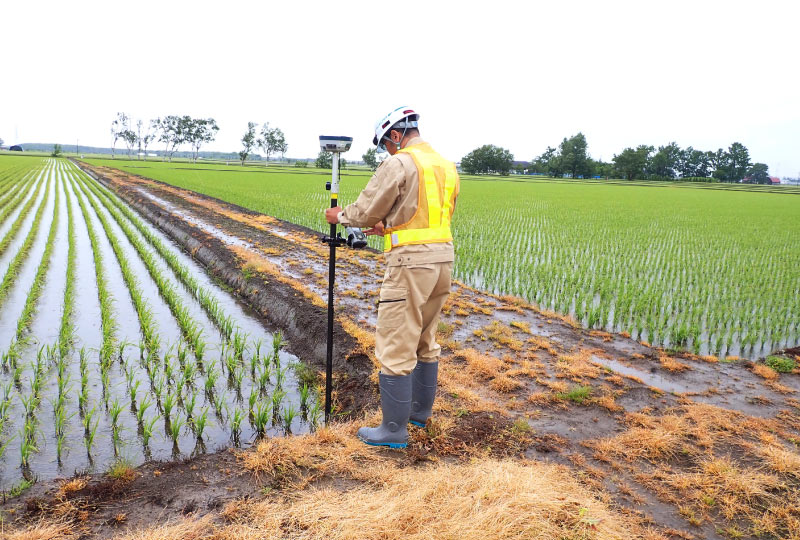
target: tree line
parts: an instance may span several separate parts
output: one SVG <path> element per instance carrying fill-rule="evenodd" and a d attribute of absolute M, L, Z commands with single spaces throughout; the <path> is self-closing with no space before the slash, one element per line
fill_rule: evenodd
<path fill-rule="evenodd" d="M 111 124 L 112 150 L 112 158 L 115 158 L 115 150 L 117 142 L 121 140 L 125 144 L 129 158 L 134 148 L 137 148 L 137 157 L 147 157 L 147 150 L 150 145 L 157 141 L 165 144 L 164 155 L 171 161 L 173 155 L 181 145 L 189 144 L 192 154 L 192 160 L 196 162 L 201 146 L 213 141 L 219 129 L 216 122 L 213 118 L 193 118 L 187 115 L 182 116 L 170 115 L 160 118 L 153 119 L 147 122 L 141 119 L 135 121 L 127 113 L 119 112 Z"/>
<path fill-rule="evenodd" d="M 588 144 L 585 135 L 580 132 L 573 136 L 564 138 L 557 147 L 549 147 L 528 164 L 514 164 L 514 156 L 510 151 L 493 145 L 485 145 L 474 150 L 462 158 L 461 169 L 467 174 L 509 174 L 513 168 L 518 173 L 538 174 L 555 177 L 590 178 L 623 178 L 629 180 L 665 180 L 686 179 L 705 181 L 770 183 L 767 164 L 761 163 L 752 163 L 748 149 L 741 143 L 735 142 L 726 149 L 721 148 L 715 151 L 704 151 L 690 147 L 682 148 L 675 142 L 656 148 L 650 145 L 640 145 L 634 148 L 625 148 L 609 162 L 592 159 L 588 152 Z"/>

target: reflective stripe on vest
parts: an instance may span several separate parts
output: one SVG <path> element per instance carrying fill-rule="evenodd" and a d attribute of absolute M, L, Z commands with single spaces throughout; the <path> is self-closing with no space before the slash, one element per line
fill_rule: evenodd
<path fill-rule="evenodd" d="M 459 180 L 455 165 L 451 162 L 444 159 L 426 143 L 421 143 L 399 150 L 412 156 L 417 167 L 420 185 L 419 194 L 420 200 L 424 195 L 428 211 L 426 216 L 419 215 L 422 207 L 422 200 L 418 201 L 418 211 L 410 222 L 388 230 L 384 238 L 384 251 L 389 252 L 392 248 L 405 245 L 449 242 L 453 240 L 450 226 L 455 194 L 459 184 Z M 441 181 L 434 172 L 437 167 L 445 174 Z M 444 200 L 439 200 L 442 193 Z"/>

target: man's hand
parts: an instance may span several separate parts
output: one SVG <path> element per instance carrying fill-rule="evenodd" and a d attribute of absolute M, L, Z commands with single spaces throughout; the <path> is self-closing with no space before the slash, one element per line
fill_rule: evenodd
<path fill-rule="evenodd" d="M 381 222 L 377 222 L 373 228 L 367 229 L 362 231 L 366 235 L 380 235 L 380 236 L 384 235 L 384 224 Z"/>
<path fill-rule="evenodd" d="M 338 224 L 338 214 L 342 211 L 342 207 L 337 206 L 327 209 L 326 209 L 325 213 L 326 219 L 328 223 L 333 225 Z"/>

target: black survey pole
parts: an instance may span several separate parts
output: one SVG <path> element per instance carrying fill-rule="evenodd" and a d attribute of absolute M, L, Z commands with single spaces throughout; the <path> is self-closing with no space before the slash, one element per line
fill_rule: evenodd
<path fill-rule="evenodd" d="M 324 410 L 325 423 L 328 424 L 331 410 L 332 390 L 333 337 L 334 311 L 334 292 L 335 272 L 336 250 L 337 245 L 336 238 L 336 224 L 330 224 L 330 233 L 329 274 L 327 326 L 326 379 L 325 412 Z M 331 208 L 338 206 L 338 193 L 331 192 Z M 334 154 L 333 160 L 338 163 L 338 154 Z M 333 174 L 336 175 L 336 167 L 333 167 Z"/>
<path fill-rule="evenodd" d="M 324 418 L 327 426 L 330 418 L 332 398 L 333 339 L 334 311 L 334 293 L 336 248 L 345 245 L 346 240 L 336 233 L 336 225 L 330 224 L 330 236 L 323 236 L 322 241 L 329 244 L 330 249 L 329 258 L 329 276 L 328 297 L 327 330 L 326 369 L 325 394 L 325 403 Z M 339 181 L 338 176 L 339 152 L 333 152 L 332 159 L 332 179 L 325 187 L 331 191 L 331 208 L 338 206 L 338 189 Z"/>
<path fill-rule="evenodd" d="M 347 240 L 337 233 L 336 225 L 331 224 L 330 229 L 330 234 L 322 237 L 322 242 L 330 245 L 329 264 L 328 308 L 327 319 L 327 336 L 325 398 L 325 420 L 326 426 L 330 419 L 332 404 L 333 339 L 334 311 L 334 294 L 335 272 L 336 248 L 346 245 L 350 245 Z M 331 208 L 338 206 L 339 180 L 339 163 L 340 153 L 350 149 L 352 142 L 352 137 L 336 136 L 320 136 L 320 146 L 323 151 L 332 153 L 332 172 L 331 181 L 326 184 L 326 189 L 331 190 Z M 367 244 L 359 228 L 356 234 L 360 234 L 362 239 L 361 243 L 351 242 L 352 247 L 362 247 Z M 348 233 L 352 232 L 348 228 Z"/>

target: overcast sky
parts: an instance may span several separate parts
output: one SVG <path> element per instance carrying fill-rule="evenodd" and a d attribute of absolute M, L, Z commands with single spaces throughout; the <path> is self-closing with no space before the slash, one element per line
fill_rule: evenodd
<path fill-rule="evenodd" d="M 627 146 L 669 143 L 709 150 L 740 142 L 750 149 L 751 159 L 767 163 L 773 176 L 799 176 L 800 168 L 800 1 L 600 1 L 574 2 L 447 1 L 203 2 L 18 1 L 4 2 L 0 14 L 0 136 L 9 144 L 16 142 L 50 142 L 110 146 L 109 126 L 118 110 L 144 120 L 173 113 L 215 118 L 221 128 L 216 141 L 204 149 L 236 151 L 248 121 L 269 122 L 285 131 L 291 157 L 315 157 L 320 133 L 354 136 L 354 149 L 344 157 L 357 160 L 370 147 L 374 122 L 388 111 L 404 104 L 420 111 L 422 135 L 447 157 L 455 161 L 479 145 L 491 143 L 511 149 L 516 159 L 527 160 L 581 130 L 587 137 L 591 156 L 608 160 Z"/>

